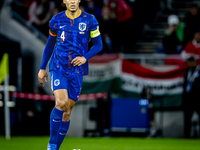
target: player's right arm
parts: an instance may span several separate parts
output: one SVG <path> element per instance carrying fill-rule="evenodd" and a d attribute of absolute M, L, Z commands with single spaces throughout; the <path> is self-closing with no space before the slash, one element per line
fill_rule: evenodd
<path fill-rule="evenodd" d="M 55 44 L 56 44 L 57 36 L 57 31 L 54 27 L 55 22 L 55 18 L 54 16 L 50 22 L 49 21 L 50 28 L 49 33 L 49 37 L 43 53 L 42 64 L 41 62 L 40 70 L 38 74 L 38 79 L 41 85 L 42 84 L 44 87 L 44 77 L 46 82 L 47 82 L 47 77 L 48 75 L 46 71 L 46 67 L 49 60 L 53 52 Z"/>
<path fill-rule="evenodd" d="M 46 71 L 46 67 L 49 60 L 53 52 L 56 41 L 56 39 L 57 39 L 55 35 L 51 33 L 51 29 L 50 32 L 48 40 L 43 53 L 42 64 L 41 62 L 40 70 L 38 74 L 38 79 L 41 85 L 42 84 L 44 87 L 44 77 L 46 82 L 47 82 L 47 77 L 48 75 Z"/>

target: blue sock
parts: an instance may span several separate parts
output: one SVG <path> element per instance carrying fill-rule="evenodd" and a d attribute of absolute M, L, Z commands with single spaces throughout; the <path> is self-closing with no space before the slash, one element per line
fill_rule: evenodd
<path fill-rule="evenodd" d="M 51 113 L 50 118 L 50 138 L 49 143 L 52 144 L 57 144 L 58 140 L 57 137 L 57 133 L 59 129 L 60 125 L 61 127 L 62 119 L 64 111 L 59 110 L 55 107 L 54 107 Z"/>
<path fill-rule="evenodd" d="M 66 135 L 69 128 L 70 123 L 70 119 L 69 121 L 65 122 L 62 121 L 61 125 L 58 131 L 58 135 L 57 133 L 58 137 L 57 150 L 59 150 L 60 147 Z"/>

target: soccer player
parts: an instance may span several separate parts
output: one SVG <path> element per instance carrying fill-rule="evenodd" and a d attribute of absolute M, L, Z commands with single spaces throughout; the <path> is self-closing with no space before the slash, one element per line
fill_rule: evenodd
<path fill-rule="evenodd" d="M 61 144 L 68 130 L 70 123 L 70 118 L 71 112 L 75 104 L 78 100 L 81 89 L 83 79 L 83 75 L 88 75 L 88 60 L 99 52 L 102 48 L 102 43 L 101 36 L 99 30 L 98 22 L 94 16 L 80 10 L 79 7 L 80 0 L 63 0 L 66 6 L 67 10 L 60 13 L 52 17 L 49 23 L 50 24 L 49 37 L 45 49 L 44 49 L 42 61 L 38 75 L 38 79 L 40 83 L 44 86 L 44 78 L 47 83 L 47 77 L 46 66 L 50 58 L 49 66 L 51 81 L 51 87 L 53 92 L 55 96 L 55 106 L 52 111 L 50 117 L 50 139 L 48 145 L 48 150 L 59 150 Z M 88 52 L 88 43 L 92 37 L 93 46 Z"/>

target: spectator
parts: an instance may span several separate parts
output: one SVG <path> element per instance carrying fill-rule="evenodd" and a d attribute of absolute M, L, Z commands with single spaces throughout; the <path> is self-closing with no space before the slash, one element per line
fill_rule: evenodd
<path fill-rule="evenodd" d="M 54 3 L 50 2 L 47 0 L 36 0 L 30 5 L 28 13 L 29 17 L 28 23 L 31 24 L 32 24 L 42 32 L 46 35 L 48 36 L 48 30 L 45 29 L 48 29 L 48 22 L 50 19 L 52 15 L 51 12 L 52 14 L 51 9 L 52 11 L 55 6 Z"/>
<path fill-rule="evenodd" d="M 200 108 L 199 110 L 200 104 L 200 97 L 199 93 L 200 85 L 200 66 L 196 64 L 196 61 L 194 57 L 191 57 L 187 59 L 187 63 L 189 67 L 189 68 L 186 72 L 184 79 L 183 90 L 184 90 L 182 98 L 183 98 L 184 119 L 184 134 L 185 138 L 190 138 L 191 133 L 191 129 L 192 125 L 191 120 L 193 113 L 196 111 L 200 118 Z"/>
<path fill-rule="evenodd" d="M 163 46 L 166 54 L 176 54 L 181 52 L 182 50 L 182 43 L 184 35 L 184 32 L 183 31 L 185 27 L 185 24 L 184 23 L 180 23 L 179 20 L 178 16 L 174 15 L 170 15 L 168 18 L 168 23 L 169 27 L 168 28 L 165 32 L 165 35 L 163 41 Z"/>
<path fill-rule="evenodd" d="M 132 8 L 127 4 L 125 0 L 110 0 L 109 4 L 108 2 L 108 7 L 114 10 L 117 17 L 118 24 L 119 23 L 121 23 L 130 19 L 133 17 L 132 14 Z"/>
<path fill-rule="evenodd" d="M 182 58 L 185 60 L 186 60 L 190 57 L 192 56 L 196 58 L 197 59 L 199 58 L 200 54 L 200 31 L 199 31 L 195 33 L 193 41 L 187 44 L 185 48 L 181 54 Z"/>
<path fill-rule="evenodd" d="M 118 24 L 118 29 L 116 31 L 118 34 L 119 41 L 121 41 L 121 45 L 123 46 L 125 54 L 131 52 L 133 44 L 133 38 L 134 32 L 133 22 L 132 18 L 133 18 L 132 12 L 132 8 L 127 4 L 125 0 L 111 0 L 108 2 L 108 6 L 111 10 L 112 13 L 113 11 L 116 15 L 116 17 Z M 113 13 L 112 16 L 114 16 Z M 131 38 L 130 36 L 131 34 Z"/>
<path fill-rule="evenodd" d="M 192 4 L 190 8 L 190 11 L 189 11 L 184 19 L 185 24 L 186 26 L 184 32 L 185 36 L 184 38 L 183 45 L 185 48 L 185 46 L 188 42 L 192 41 L 194 33 L 200 28 L 200 14 L 198 9 L 198 5 L 196 4 Z"/>
<path fill-rule="evenodd" d="M 105 44 L 103 44 L 104 46 L 102 52 L 110 53 L 114 51 L 117 52 L 119 48 L 118 41 L 117 34 L 116 32 L 118 28 L 117 27 L 117 23 L 116 19 L 112 19 L 111 17 L 111 13 L 109 8 L 107 7 L 103 7 L 101 13 L 102 11 L 102 17 L 97 21 L 99 21 L 100 29 L 102 37 L 103 43 Z"/>

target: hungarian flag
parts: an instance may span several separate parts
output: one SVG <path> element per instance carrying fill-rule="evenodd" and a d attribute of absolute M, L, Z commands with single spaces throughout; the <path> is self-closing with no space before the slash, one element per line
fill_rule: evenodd
<path fill-rule="evenodd" d="M 183 90 L 184 75 L 186 70 L 188 66 L 184 63 L 180 65 L 169 65 L 161 66 L 145 65 L 137 64 L 128 60 L 124 59 L 122 63 L 122 77 L 121 75 L 122 83 L 122 90 L 128 95 L 136 97 L 141 97 L 142 92 L 146 88 L 150 89 L 152 96 L 153 94 L 154 100 L 159 100 L 159 103 L 163 103 L 162 105 L 170 107 L 171 106 L 180 106 L 182 101 L 181 97 Z"/>
<path fill-rule="evenodd" d="M 120 90 L 121 82 L 120 78 L 121 72 L 121 62 L 120 55 L 116 54 L 112 54 L 108 55 L 98 55 L 94 57 L 89 60 L 89 75 L 85 76 L 84 75 L 82 89 L 81 93 L 84 94 L 96 93 L 113 92 L 119 92 Z"/>

